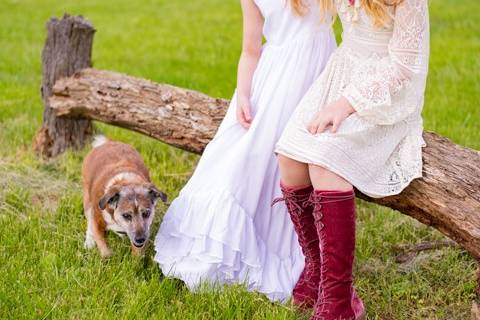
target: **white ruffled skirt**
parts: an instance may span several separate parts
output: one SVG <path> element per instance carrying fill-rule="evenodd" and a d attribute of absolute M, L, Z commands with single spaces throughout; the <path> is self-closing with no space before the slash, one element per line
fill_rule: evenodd
<path fill-rule="evenodd" d="M 208 145 L 191 178 L 167 211 L 155 240 L 156 259 L 165 275 L 180 278 L 193 290 L 203 281 L 213 284 L 244 283 L 248 289 L 264 293 L 272 300 L 284 300 L 288 298 L 304 266 L 304 258 L 286 208 L 283 203 L 271 206 L 272 200 L 281 194 L 279 187 L 279 172 L 273 148 L 295 108 L 314 80 L 319 76 L 336 45 L 333 36 L 328 30 L 304 37 L 279 46 L 265 45 L 253 79 L 251 100 L 254 119 L 249 130 L 243 129 L 236 120 L 236 99 L 235 94 L 228 111 L 215 137 Z"/>

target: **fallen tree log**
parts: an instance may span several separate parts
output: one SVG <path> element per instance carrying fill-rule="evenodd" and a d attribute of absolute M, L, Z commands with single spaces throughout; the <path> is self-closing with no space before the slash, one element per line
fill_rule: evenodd
<path fill-rule="evenodd" d="M 50 105 L 54 104 L 54 108 L 57 116 L 66 115 L 73 117 L 97 120 L 136 131 L 152 137 L 179 148 L 196 153 L 201 153 L 214 134 L 225 113 L 229 101 L 222 99 L 216 99 L 197 92 L 162 84 L 157 84 L 147 80 L 131 77 L 117 73 L 92 69 L 85 69 L 71 77 L 57 82 L 53 89 L 53 96 L 50 100 Z"/>
<path fill-rule="evenodd" d="M 53 88 L 53 94 L 49 101 L 51 107 L 58 116 L 96 120 L 130 129 L 147 135 L 174 146 L 200 154 L 208 142 L 213 136 L 225 113 L 228 101 L 209 97 L 201 93 L 172 86 L 159 84 L 117 73 L 92 69 L 85 69 L 77 72 L 74 76 L 57 81 Z M 425 132 L 424 137 L 427 143 L 423 156 L 424 163 L 423 178 L 415 180 L 410 186 L 399 195 L 377 199 L 373 199 L 361 194 L 358 195 L 365 200 L 395 209 L 437 229 L 466 249 L 476 258 L 480 258 L 480 152 L 457 145 L 433 133 Z"/>

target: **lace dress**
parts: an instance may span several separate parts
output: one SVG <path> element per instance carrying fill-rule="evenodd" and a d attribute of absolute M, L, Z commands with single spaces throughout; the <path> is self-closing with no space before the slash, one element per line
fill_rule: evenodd
<path fill-rule="evenodd" d="M 425 143 L 422 137 L 423 127 L 421 115 L 428 67 L 429 47 L 429 33 L 428 4 L 426 0 L 405 0 L 395 8 L 388 8 L 393 21 L 388 27 L 377 28 L 362 8 L 348 5 L 348 0 L 337 0 L 336 5 L 343 28 L 342 43 L 332 56 L 325 69 L 306 94 L 292 116 L 276 146 L 276 152 L 305 163 L 311 163 L 327 168 L 346 179 L 362 192 L 373 197 L 382 197 L 400 193 L 414 179 L 422 176 L 422 147 Z M 338 100 L 343 94 L 357 111 L 344 120 L 335 134 L 328 131 L 315 135 L 310 134 L 306 127 L 316 113 L 329 103 Z"/>

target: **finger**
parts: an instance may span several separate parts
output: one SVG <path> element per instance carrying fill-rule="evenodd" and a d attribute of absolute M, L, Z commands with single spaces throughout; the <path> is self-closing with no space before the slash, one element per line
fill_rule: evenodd
<path fill-rule="evenodd" d="M 307 127 L 308 131 L 312 134 L 315 134 L 317 130 L 318 126 L 318 122 L 317 120 L 313 120 Z"/>
<path fill-rule="evenodd" d="M 240 125 L 245 128 L 248 128 L 249 124 L 246 120 L 245 121 L 244 115 L 241 109 L 238 109 L 237 112 L 237 119 Z"/>
<path fill-rule="evenodd" d="M 336 133 L 338 128 L 339 124 L 338 120 L 334 120 L 332 123 L 331 133 Z"/>
<path fill-rule="evenodd" d="M 236 115 L 238 122 L 241 122 L 241 120 L 243 116 L 243 114 L 241 108 L 237 108 L 236 111 Z"/>
<path fill-rule="evenodd" d="M 242 109 L 244 115 L 244 119 L 249 123 L 252 121 L 251 113 L 250 111 L 250 107 L 248 106 L 243 106 Z"/>
<path fill-rule="evenodd" d="M 244 109 L 242 109 L 242 113 L 244 122 L 244 128 L 248 129 L 250 126 L 252 121 L 251 117 L 249 113 L 249 108 L 247 107 L 248 108 Z M 248 112 L 246 115 L 245 110 Z"/>
<path fill-rule="evenodd" d="M 325 130 L 328 124 L 330 124 L 330 121 L 324 121 L 320 122 L 317 128 L 316 133 L 317 134 L 323 133 Z"/>
<path fill-rule="evenodd" d="M 243 127 L 246 129 L 248 129 L 250 127 L 250 123 L 248 122 L 244 119 L 242 119 L 242 121 L 240 123 L 242 126 Z"/>
<path fill-rule="evenodd" d="M 310 123 L 312 122 L 308 123 L 306 127 L 307 131 L 311 133 L 312 123 Z"/>

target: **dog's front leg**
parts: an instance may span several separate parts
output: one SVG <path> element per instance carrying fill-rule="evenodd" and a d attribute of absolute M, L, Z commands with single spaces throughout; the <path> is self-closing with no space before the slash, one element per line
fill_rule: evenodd
<path fill-rule="evenodd" d="M 92 226 L 92 234 L 96 244 L 100 252 L 100 255 L 104 258 L 110 257 L 111 256 L 113 252 L 112 251 L 108 246 L 105 237 L 105 227 L 100 225 L 99 224 L 94 222 Z"/>
<path fill-rule="evenodd" d="M 87 207 L 84 203 L 84 213 L 87 220 L 87 227 L 84 245 L 85 249 L 90 249 L 94 248 L 96 244 L 95 241 L 93 234 L 93 226 L 94 222 L 93 211 L 91 207 Z"/>

